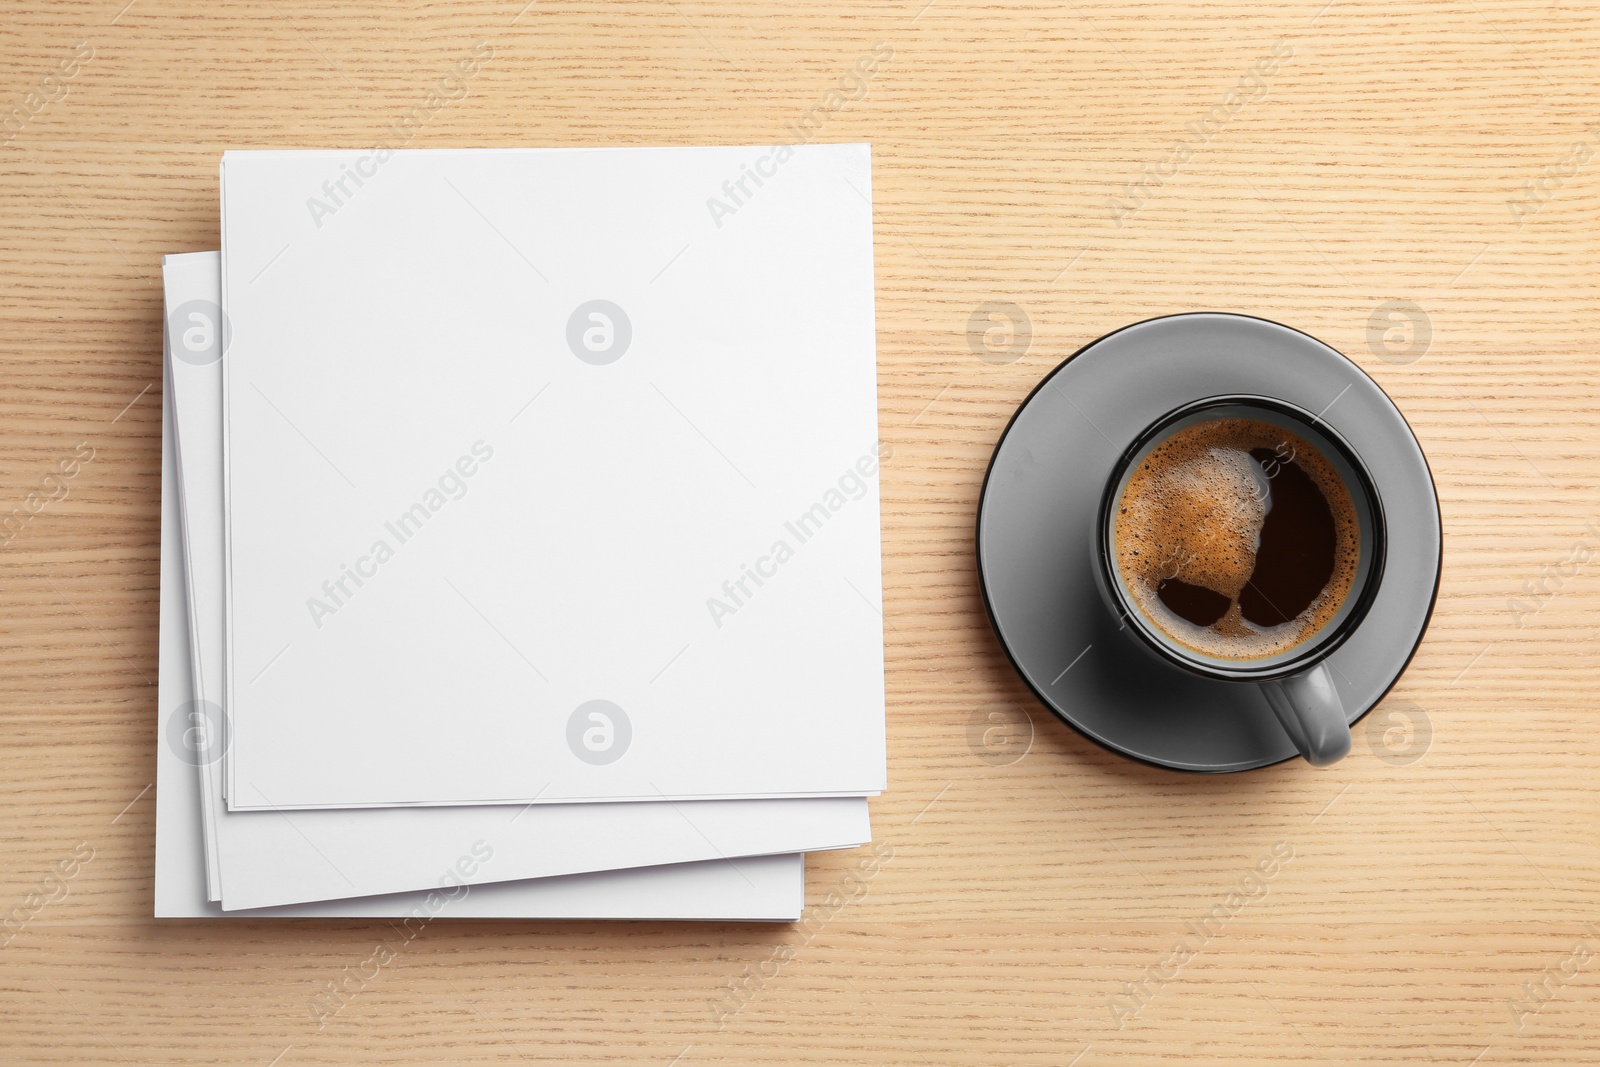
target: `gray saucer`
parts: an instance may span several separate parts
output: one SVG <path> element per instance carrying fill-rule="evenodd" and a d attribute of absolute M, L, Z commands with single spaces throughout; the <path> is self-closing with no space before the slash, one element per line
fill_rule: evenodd
<path fill-rule="evenodd" d="M 980 500 L 976 541 L 980 583 L 996 634 L 1022 677 L 1050 710 L 1095 742 L 1138 760 L 1186 771 L 1223 772 L 1253 769 L 1298 755 L 1257 686 L 1207 680 L 1157 659 L 1111 614 L 1096 583 L 1095 524 L 1106 481 L 1119 456 L 1149 424 L 1187 402 L 1220 394 L 1262 394 L 1282 398 L 1320 416 L 1358 452 L 1372 475 L 1388 524 L 1387 563 L 1377 596 L 1361 626 L 1327 660 L 1352 724 L 1373 707 L 1396 682 L 1422 640 L 1440 581 L 1441 531 L 1436 491 L 1421 448 L 1401 414 L 1374 381 L 1343 355 L 1307 335 L 1259 318 L 1210 313 L 1169 316 L 1137 323 L 1092 342 L 1054 370 L 1019 408 L 995 449 Z"/>

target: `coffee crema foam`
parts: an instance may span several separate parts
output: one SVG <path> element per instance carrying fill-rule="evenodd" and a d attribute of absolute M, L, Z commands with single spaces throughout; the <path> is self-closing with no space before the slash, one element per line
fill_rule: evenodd
<path fill-rule="evenodd" d="M 1114 519 L 1114 546 L 1119 572 L 1133 602 L 1166 636 L 1187 649 L 1220 659 L 1253 661 L 1288 651 L 1312 637 L 1336 616 L 1354 584 L 1361 546 L 1357 514 L 1344 480 L 1321 452 L 1303 438 L 1269 422 L 1226 416 L 1178 430 L 1149 452 L 1125 483 Z M 1285 548 L 1280 533 L 1273 566 L 1289 577 L 1289 585 L 1270 582 L 1257 570 L 1263 530 L 1274 503 L 1272 486 L 1281 477 L 1280 496 L 1301 487 L 1294 508 L 1317 507 L 1304 479 L 1320 494 L 1328 515 L 1312 514 L 1303 541 L 1320 541 L 1327 560 L 1311 559 L 1304 543 L 1289 546 L 1301 554 L 1281 563 Z M 1208 625 L 1198 625 L 1163 602 L 1179 592 L 1188 594 L 1197 614 L 1221 614 Z M 1269 589 L 1281 598 L 1295 580 L 1313 584 L 1280 612 L 1262 590 Z M 1324 565 L 1329 569 L 1325 583 L 1315 592 Z M 1277 520 L 1280 524 L 1299 519 L 1284 512 Z"/>

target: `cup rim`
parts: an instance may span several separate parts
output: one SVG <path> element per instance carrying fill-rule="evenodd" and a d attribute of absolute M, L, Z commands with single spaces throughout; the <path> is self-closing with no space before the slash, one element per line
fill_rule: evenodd
<path fill-rule="evenodd" d="M 1305 671 L 1333 653 L 1356 630 L 1372 605 L 1383 577 L 1386 552 L 1386 527 L 1382 499 L 1361 455 L 1326 420 L 1288 401 L 1260 394 L 1229 393 L 1210 396 L 1185 403 L 1154 420 L 1123 451 L 1108 478 L 1097 514 L 1097 575 L 1110 604 L 1126 628 L 1131 629 L 1157 656 L 1186 670 L 1213 679 L 1256 682 L 1283 678 Z M 1154 627 L 1121 586 L 1112 549 L 1112 517 L 1119 487 L 1133 460 L 1175 423 L 1205 410 L 1233 406 L 1262 408 L 1298 421 L 1331 444 L 1348 464 L 1369 507 L 1373 544 L 1369 566 L 1355 602 L 1319 641 L 1308 642 L 1304 652 L 1259 661 L 1241 660 L 1235 663 L 1188 655 L 1179 647 L 1156 635 Z"/>

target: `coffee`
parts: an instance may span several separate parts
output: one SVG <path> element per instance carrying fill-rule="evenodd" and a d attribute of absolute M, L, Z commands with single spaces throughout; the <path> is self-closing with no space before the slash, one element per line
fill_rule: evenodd
<path fill-rule="evenodd" d="M 1219 417 L 1181 427 L 1150 450 L 1125 481 L 1113 519 L 1116 564 L 1133 603 L 1167 638 L 1192 651 L 1223 660 L 1254 660 L 1285 653 L 1310 639 L 1336 616 L 1355 583 L 1360 551 L 1360 524 L 1350 491 L 1335 466 L 1306 439 L 1269 422 L 1243 417 Z"/>

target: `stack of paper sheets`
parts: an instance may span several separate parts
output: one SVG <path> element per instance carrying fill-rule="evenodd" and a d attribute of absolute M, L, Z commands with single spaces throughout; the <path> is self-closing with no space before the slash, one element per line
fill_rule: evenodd
<path fill-rule="evenodd" d="M 869 150 L 865 145 L 679 149 L 230 152 L 222 160 L 222 252 L 167 256 L 157 914 L 412 915 L 786 920 L 803 908 L 803 853 L 868 842 L 867 799 L 886 785 Z"/>

